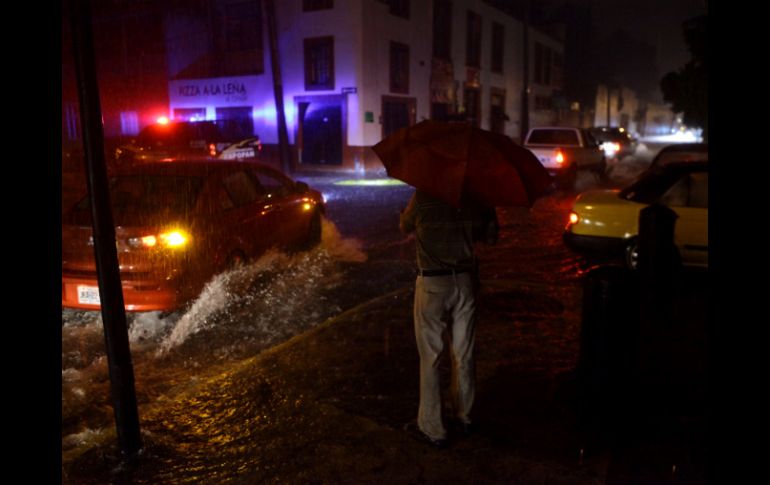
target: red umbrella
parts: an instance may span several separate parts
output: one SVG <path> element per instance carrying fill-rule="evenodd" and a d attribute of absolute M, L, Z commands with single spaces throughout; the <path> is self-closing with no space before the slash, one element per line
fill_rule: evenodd
<path fill-rule="evenodd" d="M 389 175 L 458 207 L 465 202 L 479 203 L 489 207 L 520 206 L 531 207 L 535 200 L 552 182 L 550 176 L 535 156 L 528 150 L 516 144 L 507 136 L 476 128 L 466 123 L 425 120 L 412 126 L 400 129 L 372 147 L 383 163 Z"/>

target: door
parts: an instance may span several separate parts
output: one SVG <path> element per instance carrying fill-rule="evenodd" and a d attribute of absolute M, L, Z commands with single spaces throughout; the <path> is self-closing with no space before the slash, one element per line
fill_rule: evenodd
<path fill-rule="evenodd" d="M 297 101 L 299 118 L 298 129 L 299 151 L 300 163 L 322 165 L 341 165 L 343 156 L 343 120 L 344 114 L 342 101 L 335 97 L 327 99 L 318 97 L 307 100 Z"/>
<path fill-rule="evenodd" d="M 416 109 L 416 98 L 395 97 L 389 96 L 382 96 L 382 137 L 384 138 L 401 128 L 413 125 L 415 123 Z"/>
<path fill-rule="evenodd" d="M 683 260 L 686 264 L 708 267 L 708 174 L 704 172 L 694 172 L 683 176 L 661 197 L 661 202 L 671 207 L 677 214 L 675 226 L 675 242 L 679 249 Z"/>
<path fill-rule="evenodd" d="M 283 174 L 266 168 L 260 168 L 254 172 L 264 190 L 264 211 L 270 211 L 274 219 L 273 231 L 272 235 L 276 245 L 282 247 L 291 247 L 303 241 L 308 232 L 310 213 L 306 208 L 301 195 L 297 193 L 294 182 Z"/>
<path fill-rule="evenodd" d="M 492 88 L 490 96 L 490 131 L 501 134 L 504 133 L 505 123 L 509 118 L 505 113 L 505 91 L 493 88 Z"/>
<path fill-rule="evenodd" d="M 245 252 L 247 256 L 256 257 L 269 248 L 279 243 L 278 231 L 280 222 L 280 212 L 275 206 L 271 204 L 265 189 L 252 171 L 244 169 L 228 174 L 222 178 L 222 197 L 219 203 L 223 209 L 222 216 L 222 225 L 218 226 L 218 230 L 227 232 L 227 236 L 222 238 L 227 242 L 227 247 L 222 250 L 229 253 L 236 249 Z"/>

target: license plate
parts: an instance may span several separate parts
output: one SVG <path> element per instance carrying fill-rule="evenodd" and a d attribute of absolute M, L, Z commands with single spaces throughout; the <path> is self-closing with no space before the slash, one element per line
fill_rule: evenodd
<path fill-rule="evenodd" d="M 94 286 L 78 285 L 77 288 L 78 298 L 78 302 L 82 304 L 88 304 L 99 305 L 100 303 L 99 288 Z"/>

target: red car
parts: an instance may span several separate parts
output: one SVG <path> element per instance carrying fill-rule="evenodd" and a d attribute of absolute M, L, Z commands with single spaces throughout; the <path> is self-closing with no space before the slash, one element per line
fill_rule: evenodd
<path fill-rule="evenodd" d="M 294 249 L 310 248 L 321 241 L 321 217 L 325 210 L 322 195 L 303 182 L 296 182 L 269 166 L 255 162 L 236 162 L 217 160 L 178 160 L 173 162 L 142 165 L 118 169 L 111 178 L 110 187 L 124 300 L 126 311 L 174 310 L 199 295 L 206 282 L 220 272 L 247 259 L 258 256 L 271 247 Z M 93 244 L 90 204 L 87 196 L 62 216 L 62 307 L 93 310 L 100 308 Z"/>

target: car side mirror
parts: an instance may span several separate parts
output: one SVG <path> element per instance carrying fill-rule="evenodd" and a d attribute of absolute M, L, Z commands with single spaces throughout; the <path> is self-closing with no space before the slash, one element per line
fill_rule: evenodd
<path fill-rule="evenodd" d="M 306 193 L 310 190 L 308 184 L 304 182 L 300 181 L 296 181 L 298 182 L 295 182 L 295 191 L 300 194 L 302 194 Z"/>

